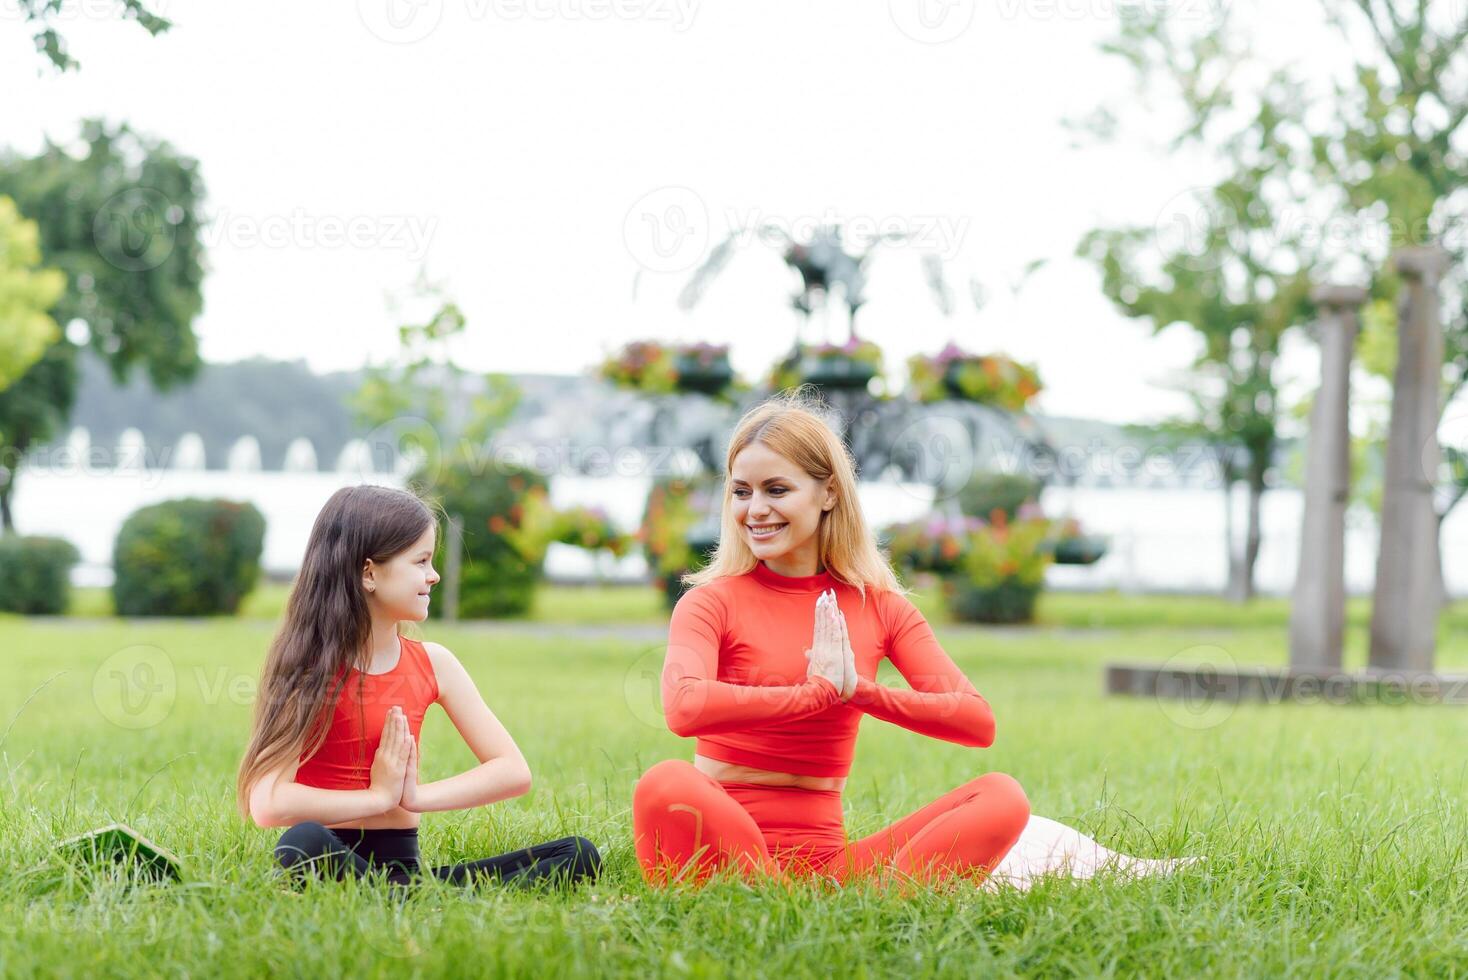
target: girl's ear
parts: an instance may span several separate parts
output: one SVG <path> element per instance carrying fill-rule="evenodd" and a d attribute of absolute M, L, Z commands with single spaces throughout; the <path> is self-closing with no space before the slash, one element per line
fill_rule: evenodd
<path fill-rule="evenodd" d="M 362 585 L 365 591 L 372 593 L 375 589 L 375 582 L 373 561 L 369 557 L 364 564 L 362 576 Z"/>
<path fill-rule="evenodd" d="M 828 478 L 826 489 L 826 496 L 821 510 L 828 512 L 833 509 L 837 500 L 837 496 L 834 484 L 834 477 Z"/>

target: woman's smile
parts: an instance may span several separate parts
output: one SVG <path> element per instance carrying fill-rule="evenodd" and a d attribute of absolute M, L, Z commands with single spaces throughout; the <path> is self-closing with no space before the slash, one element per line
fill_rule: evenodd
<path fill-rule="evenodd" d="M 777 534 L 786 527 L 786 523 L 783 522 L 779 523 L 751 524 L 747 525 L 753 538 L 757 540 L 765 540 L 770 538 Z"/>

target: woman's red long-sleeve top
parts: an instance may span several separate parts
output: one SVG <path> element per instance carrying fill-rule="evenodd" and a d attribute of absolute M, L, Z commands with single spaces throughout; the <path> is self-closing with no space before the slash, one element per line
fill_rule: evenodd
<path fill-rule="evenodd" d="M 859 723 L 864 713 L 932 737 L 972 747 L 992 745 L 995 724 L 991 708 L 941 647 L 923 615 L 902 594 L 868 588 L 865 596 L 826 572 L 804 578 L 778 575 L 761 562 L 748 574 L 721 578 L 691 590 L 678 600 L 672 615 L 661 689 L 665 718 L 674 734 L 697 738 L 696 752 L 712 759 L 774 771 L 816 776 L 844 776 L 849 773 Z M 817 597 L 832 588 L 845 618 L 859 676 L 856 694 L 843 704 L 837 687 L 822 677 L 809 678 L 806 652 L 812 645 Z M 874 682 L 882 658 L 889 658 L 912 689 L 891 688 Z"/>

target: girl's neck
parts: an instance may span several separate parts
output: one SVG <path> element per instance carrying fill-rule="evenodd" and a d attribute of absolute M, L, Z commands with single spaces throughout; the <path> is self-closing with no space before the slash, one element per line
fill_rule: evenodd
<path fill-rule="evenodd" d="M 369 670 L 377 666 L 390 666 L 398 658 L 400 644 L 398 624 L 395 620 L 380 621 L 374 616 L 371 635 L 366 653 L 366 666 Z"/>

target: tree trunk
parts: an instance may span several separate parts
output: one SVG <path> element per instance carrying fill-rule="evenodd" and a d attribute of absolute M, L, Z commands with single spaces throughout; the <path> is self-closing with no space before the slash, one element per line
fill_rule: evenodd
<path fill-rule="evenodd" d="M 1446 584 L 1443 566 L 1442 529 L 1446 513 L 1437 515 L 1437 532 L 1433 539 L 1433 545 L 1435 553 L 1435 559 L 1433 563 L 1436 573 L 1434 577 L 1438 598 L 1438 604 L 1440 608 L 1446 608 L 1452 603 Z"/>
<path fill-rule="evenodd" d="M 1232 480 L 1226 479 L 1224 483 L 1224 502 L 1225 510 L 1224 533 L 1227 562 L 1227 578 L 1224 591 L 1226 597 L 1232 598 L 1238 578 L 1239 559 L 1234 544 L 1234 526 L 1232 500 Z"/>
<path fill-rule="evenodd" d="M 12 468 L 5 483 L 0 486 L 0 533 L 10 533 L 14 531 L 14 525 L 11 504 L 11 496 L 15 480 L 15 472 Z"/>
<path fill-rule="evenodd" d="M 1255 569 L 1262 542 L 1261 513 L 1262 507 L 1262 496 L 1265 489 L 1262 473 L 1252 474 L 1248 483 L 1248 511 L 1245 549 L 1241 567 L 1239 589 L 1239 600 L 1247 602 L 1255 597 Z"/>

